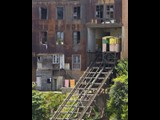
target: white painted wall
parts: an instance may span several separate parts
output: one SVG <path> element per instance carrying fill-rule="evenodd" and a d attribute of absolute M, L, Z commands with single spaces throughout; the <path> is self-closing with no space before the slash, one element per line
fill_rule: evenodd
<path fill-rule="evenodd" d="M 60 59 L 60 69 L 64 68 L 62 69 L 64 69 L 65 65 L 64 66 L 65 63 L 64 54 L 61 54 L 59 55 Z"/>

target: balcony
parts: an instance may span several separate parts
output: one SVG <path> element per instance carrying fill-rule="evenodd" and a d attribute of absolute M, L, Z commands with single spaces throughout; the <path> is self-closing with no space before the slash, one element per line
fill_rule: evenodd
<path fill-rule="evenodd" d="M 118 22 L 115 21 L 117 20 L 111 19 L 113 20 L 105 19 L 101 19 L 97 18 L 99 19 L 93 19 L 85 25 L 87 25 L 87 27 L 92 28 L 118 28 L 122 27 L 122 23 Z"/>

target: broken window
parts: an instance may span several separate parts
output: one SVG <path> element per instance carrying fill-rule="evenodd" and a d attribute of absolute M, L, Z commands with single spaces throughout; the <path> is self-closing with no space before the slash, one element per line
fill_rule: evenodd
<path fill-rule="evenodd" d="M 57 7 L 57 19 L 58 19 L 62 20 L 63 18 L 63 7 Z"/>
<path fill-rule="evenodd" d="M 76 19 L 80 19 L 80 7 L 74 7 L 73 14 L 73 18 Z"/>
<path fill-rule="evenodd" d="M 40 10 L 40 17 L 42 20 L 46 20 L 48 16 L 48 13 L 47 8 L 45 8 L 41 7 Z"/>
<path fill-rule="evenodd" d="M 47 32 L 45 31 L 46 32 L 41 32 L 40 39 L 42 44 L 47 44 Z"/>
<path fill-rule="evenodd" d="M 103 12 L 104 8 L 103 10 L 103 5 L 97 5 L 96 8 L 96 17 L 99 18 L 103 18 Z"/>
<path fill-rule="evenodd" d="M 79 44 L 80 42 L 80 32 L 79 31 L 75 31 L 74 33 L 73 31 L 73 42 L 74 46 L 75 44 Z"/>
<path fill-rule="evenodd" d="M 106 18 L 109 19 L 109 20 L 114 18 L 114 6 L 112 5 L 107 5 L 106 8 Z"/>
<path fill-rule="evenodd" d="M 79 55 L 75 54 L 77 55 L 72 55 L 72 69 L 75 70 L 80 70 L 81 68 L 81 55 Z"/>
<path fill-rule="evenodd" d="M 57 37 L 56 44 L 58 45 L 59 44 L 63 45 L 64 41 L 64 32 L 57 32 Z"/>

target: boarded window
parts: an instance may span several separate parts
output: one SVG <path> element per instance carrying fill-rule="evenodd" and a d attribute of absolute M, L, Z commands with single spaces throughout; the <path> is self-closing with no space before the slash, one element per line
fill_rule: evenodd
<path fill-rule="evenodd" d="M 72 69 L 75 70 L 80 70 L 81 68 L 81 55 L 75 54 L 77 55 L 72 55 Z"/>
<path fill-rule="evenodd" d="M 57 19 L 58 19 L 62 20 L 63 18 L 63 7 L 57 7 Z"/>
<path fill-rule="evenodd" d="M 48 17 L 48 13 L 47 8 L 45 8 L 41 7 L 40 10 L 40 17 L 42 20 L 46 20 Z"/>
<path fill-rule="evenodd" d="M 96 17 L 99 18 L 103 18 L 103 9 L 104 11 L 103 5 L 97 5 L 96 8 Z"/>
<path fill-rule="evenodd" d="M 107 5 L 106 8 L 106 18 L 109 19 L 113 19 L 114 17 L 114 6 L 112 5 Z"/>
<path fill-rule="evenodd" d="M 74 7 L 73 12 L 73 18 L 76 19 L 80 19 L 80 7 Z"/>
<path fill-rule="evenodd" d="M 63 45 L 64 41 L 64 32 L 57 32 L 57 35 L 56 44 L 60 44 Z"/>
<path fill-rule="evenodd" d="M 80 42 L 80 32 L 79 31 L 75 31 L 74 33 L 73 31 L 73 42 L 74 46 L 75 44 L 79 44 Z"/>
<path fill-rule="evenodd" d="M 47 44 L 47 33 L 48 32 L 45 31 L 41 32 L 40 37 L 41 43 L 43 44 Z"/>

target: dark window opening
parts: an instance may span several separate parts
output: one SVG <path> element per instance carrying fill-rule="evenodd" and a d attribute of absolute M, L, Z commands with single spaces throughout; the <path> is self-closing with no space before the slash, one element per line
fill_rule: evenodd
<path fill-rule="evenodd" d="M 107 38 L 107 42 L 108 40 L 107 45 L 107 51 L 109 51 L 109 38 Z"/>
<path fill-rule="evenodd" d="M 47 32 L 41 32 L 41 38 L 42 44 L 47 44 Z"/>
<path fill-rule="evenodd" d="M 47 83 L 51 83 L 52 81 L 51 77 L 50 79 L 49 77 L 47 80 Z"/>
<path fill-rule="evenodd" d="M 110 19 L 114 19 L 114 6 L 112 5 L 107 5 L 106 8 L 106 18 L 110 20 Z"/>
<path fill-rule="evenodd" d="M 110 32 L 106 32 L 106 36 L 110 36 Z"/>
<path fill-rule="evenodd" d="M 80 7 L 74 7 L 73 14 L 73 18 L 76 19 L 80 19 Z"/>
<path fill-rule="evenodd" d="M 41 19 L 42 19 L 46 20 L 47 18 L 47 8 L 41 8 Z"/>
<path fill-rule="evenodd" d="M 40 57 L 39 56 L 37 57 L 38 61 L 40 61 Z"/>
<path fill-rule="evenodd" d="M 73 33 L 73 42 L 74 46 L 75 44 L 79 44 L 80 42 L 80 32 L 78 31 L 74 32 Z"/>
<path fill-rule="evenodd" d="M 57 19 L 63 19 L 63 7 L 57 7 Z"/>
<path fill-rule="evenodd" d="M 96 8 L 96 17 L 99 18 L 103 18 L 103 5 L 97 5 Z"/>
<path fill-rule="evenodd" d="M 114 17 L 113 12 L 110 13 L 110 18 L 113 19 Z"/>
<path fill-rule="evenodd" d="M 107 42 L 108 40 L 107 45 L 107 51 L 109 51 L 109 38 L 107 38 Z M 106 32 L 106 36 L 110 36 L 110 32 Z"/>

